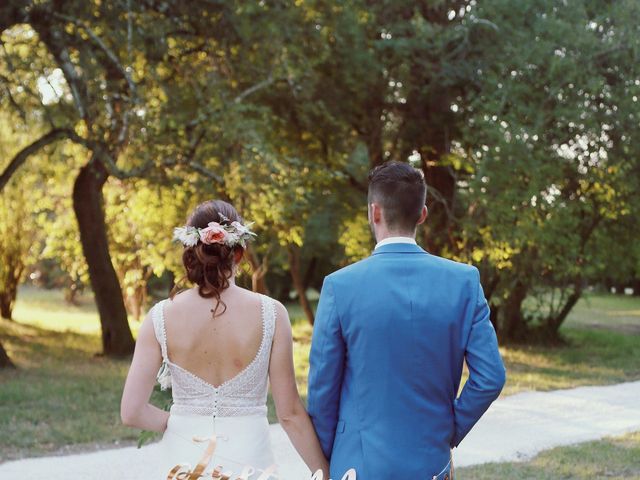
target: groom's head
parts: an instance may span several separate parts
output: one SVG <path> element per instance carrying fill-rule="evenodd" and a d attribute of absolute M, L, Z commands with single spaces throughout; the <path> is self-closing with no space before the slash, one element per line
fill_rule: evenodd
<path fill-rule="evenodd" d="M 397 162 L 388 162 L 374 168 L 369 174 L 368 205 L 369 222 L 377 241 L 388 236 L 414 236 L 417 226 L 426 220 L 427 210 L 425 205 L 426 199 L 426 185 L 423 172 L 405 163 Z"/>

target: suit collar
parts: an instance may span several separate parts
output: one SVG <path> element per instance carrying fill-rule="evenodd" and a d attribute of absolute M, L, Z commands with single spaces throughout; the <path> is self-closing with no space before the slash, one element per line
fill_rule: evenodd
<path fill-rule="evenodd" d="M 391 236 L 393 237 L 388 237 L 384 239 L 377 243 L 375 249 L 379 248 L 384 245 L 394 243 L 399 243 L 416 244 L 416 240 L 412 237 L 398 236 Z"/>
<path fill-rule="evenodd" d="M 389 253 L 428 253 L 418 245 L 414 244 L 404 243 L 389 243 L 391 244 L 386 244 L 379 247 L 373 251 L 372 255 L 377 255 Z"/>

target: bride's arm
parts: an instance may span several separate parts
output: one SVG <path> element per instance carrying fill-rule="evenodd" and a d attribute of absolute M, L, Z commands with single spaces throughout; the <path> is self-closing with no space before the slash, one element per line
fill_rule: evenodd
<path fill-rule="evenodd" d="M 281 304 L 277 302 L 276 307 L 277 316 L 275 333 L 270 362 L 269 373 L 272 394 L 274 399 L 278 420 L 298 452 L 312 472 L 322 470 L 325 478 L 329 478 L 328 463 L 323 453 L 312 423 L 299 396 L 295 379 L 295 373 L 293 361 L 293 342 L 290 322 L 286 308 Z"/>
<path fill-rule="evenodd" d="M 161 350 L 154 333 L 152 320 L 149 313 L 142 324 L 138 334 L 133 358 L 125 384 L 121 402 L 121 418 L 123 423 L 128 426 L 150 431 L 163 432 L 166 428 L 169 412 L 165 411 L 150 404 L 149 399 L 156 381 L 156 376 L 162 361 Z"/>

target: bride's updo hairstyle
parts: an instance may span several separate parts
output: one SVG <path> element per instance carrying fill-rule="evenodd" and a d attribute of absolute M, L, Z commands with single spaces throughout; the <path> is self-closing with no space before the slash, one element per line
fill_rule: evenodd
<path fill-rule="evenodd" d="M 216 306 L 212 311 L 215 315 L 221 303 L 223 307 L 222 314 L 226 310 L 226 306 L 220 299 L 221 292 L 230 286 L 229 280 L 234 274 L 236 251 L 245 251 L 241 243 L 230 246 L 223 243 L 205 243 L 198 241 L 195 245 L 184 247 L 182 258 L 186 273 L 185 277 L 191 282 L 198 285 L 198 292 L 203 298 L 216 298 Z M 229 203 L 219 200 L 212 200 L 199 204 L 187 219 L 187 226 L 201 229 L 205 229 L 210 222 L 216 222 L 224 226 L 236 222 L 242 223 L 242 219 L 234 207 Z M 171 300 L 180 289 L 179 285 L 184 278 L 171 290 L 170 296 Z"/>

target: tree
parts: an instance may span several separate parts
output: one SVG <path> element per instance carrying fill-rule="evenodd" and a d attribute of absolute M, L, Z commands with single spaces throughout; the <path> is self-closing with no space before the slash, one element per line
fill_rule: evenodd
<path fill-rule="evenodd" d="M 0 199 L 0 317 L 11 320 L 17 295 L 17 289 L 25 274 L 27 268 L 37 256 L 43 235 L 36 223 L 37 206 L 42 199 L 41 188 L 41 178 L 29 172 L 19 172 L 21 188 L 13 185 L 5 189 Z M 18 150 L 20 143 L 31 134 L 28 129 L 16 125 L 17 116 L 15 112 L 5 111 L 0 116 L 0 146 L 3 151 L 11 154 Z M 37 116 L 24 114 L 33 125 L 30 130 L 36 130 L 39 122 Z"/>
<path fill-rule="evenodd" d="M 456 202 L 456 175 L 465 168 L 450 155 L 452 142 L 460 135 L 461 118 L 451 110 L 451 105 L 474 85 L 476 73 L 475 66 L 481 53 L 470 40 L 475 31 L 491 27 L 485 22 L 469 19 L 467 14 L 475 2 L 458 1 L 442 2 L 352 2 L 340 5 L 319 1 L 304 4 L 305 16 L 297 22 L 295 55 L 291 55 L 290 66 L 294 71 L 304 65 L 310 72 L 297 78 L 298 89 L 287 95 L 272 88 L 274 113 L 291 125 L 289 129 L 306 135 L 309 147 L 318 145 L 317 153 L 308 151 L 341 180 L 341 184 L 357 193 L 361 200 L 355 204 L 364 204 L 367 170 L 387 160 L 412 161 L 424 171 L 429 187 L 428 205 L 432 215 L 423 239 L 431 252 L 443 254 L 455 249 L 453 214 Z M 366 168 L 353 161 L 362 149 L 366 151 L 367 163 Z"/>
<path fill-rule="evenodd" d="M 32 154 L 60 140 L 67 140 L 83 147 L 87 158 L 75 177 L 72 198 L 82 246 L 101 321 L 104 354 L 124 355 L 132 352 L 133 342 L 118 276 L 111 260 L 105 216 L 103 189 L 111 176 L 123 180 L 147 175 L 157 164 L 170 168 L 182 166 L 208 174 L 195 159 L 205 130 L 200 128 L 225 102 L 219 100 L 222 96 L 201 96 L 196 83 L 211 84 L 208 73 L 218 74 L 218 65 L 205 59 L 191 65 L 188 50 L 197 57 L 204 48 L 218 51 L 217 41 L 208 42 L 211 33 L 238 42 L 223 6 L 218 11 L 206 2 L 187 6 L 179 2 L 117 2 L 51 1 L 38 3 L 16 0 L 0 6 L 0 31 L 3 35 L 2 78 L 13 107 L 20 111 L 38 109 L 51 126 L 49 131 L 30 143 L 12 158 L 0 176 L 0 190 Z M 39 96 L 37 85 L 43 79 L 60 87 L 47 103 Z M 262 85 L 257 84 L 235 95 L 238 104 Z M 197 69 L 194 83 L 188 75 L 189 68 Z"/>
<path fill-rule="evenodd" d="M 56 66 L 63 75 L 75 110 L 69 109 L 63 94 L 59 100 L 63 127 L 57 118 L 50 118 L 51 130 L 18 153 L 10 162 L 1 176 L 0 186 L 4 187 L 12 174 L 33 152 L 60 139 L 69 139 L 87 148 L 90 153 L 89 160 L 80 170 L 73 188 L 74 209 L 79 226 L 81 240 L 102 325 L 103 350 L 105 354 L 120 355 L 132 353 L 133 342 L 116 275 L 110 260 L 102 202 L 102 188 L 110 172 L 122 174 L 114 162 L 128 137 L 129 118 L 137 97 L 134 82 L 114 51 L 96 34 L 92 25 L 82 17 L 92 17 L 92 5 L 82 2 L 66 2 L 65 8 L 55 3 L 42 3 L 36 6 L 17 1 L 4 6 L 2 10 L 3 23 L 0 28 L 7 40 L 4 44 L 4 63 L 11 82 L 27 84 L 30 91 L 35 91 L 34 83 L 24 82 L 21 73 L 28 78 L 34 67 L 41 72 Z M 107 91 L 99 95 L 100 85 L 107 85 Z M 83 130 L 85 135 L 76 134 L 76 128 Z M 113 15 L 113 11 L 101 12 Z"/>
<path fill-rule="evenodd" d="M 42 233 L 36 223 L 37 205 L 41 199 L 40 188 L 40 177 L 29 172 L 19 172 L 21 188 L 11 186 L 5 190 L 0 198 L 0 317 L 9 320 L 13 320 L 13 310 L 16 302 L 18 286 L 23 279 L 29 266 L 37 256 L 42 240 Z M 16 145 L 27 136 L 28 132 L 14 125 L 15 117 L 14 113 L 4 111 L 0 117 L 0 146 L 3 152 L 12 153 L 17 149 Z M 14 367 L 4 347 L 0 343 L 0 368 Z M 37 126 L 37 118 L 29 118 Z"/>
<path fill-rule="evenodd" d="M 473 174 L 465 179 L 463 193 L 467 210 L 463 224 L 465 235 L 462 257 L 481 263 L 494 316 L 504 339 L 526 340 L 536 335 L 546 339 L 557 339 L 559 328 L 583 292 L 587 282 L 597 280 L 610 260 L 610 250 L 602 249 L 603 243 L 633 238 L 639 227 L 631 212 L 638 193 L 636 146 L 628 140 L 637 129 L 638 103 L 633 100 L 638 74 L 637 61 L 640 50 L 631 18 L 639 13 L 636 2 L 583 2 L 561 5 L 551 1 L 517 4 L 498 0 L 483 3 L 472 13 L 490 20 L 497 28 L 473 39 L 475 45 L 487 52 L 477 90 L 467 97 L 458 111 L 468 120 L 463 142 L 458 143 L 456 152 L 473 166 Z"/>
<path fill-rule="evenodd" d="M 26 257 L 32 241 L 31 234 L 33 229 L 27 230 L 29 223 L 28 212 L 24 193 L 13 190 L 5 193 L 0 201 L 0 317 L 11 320 L 17 293 L 17 288 L 23 277 L 27 261 Z"/>

